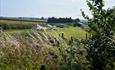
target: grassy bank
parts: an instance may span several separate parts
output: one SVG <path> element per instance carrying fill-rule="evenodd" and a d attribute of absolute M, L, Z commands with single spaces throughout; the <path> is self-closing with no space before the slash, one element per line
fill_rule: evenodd
<path fill-rule="evenodd" d="M 0 36 L 0 69 L 3 70 L 17 70 L 15 69 L 24 70 L 40 70 L 41 66 L 43 66 L 44 65 L 47 70 L 64 70 L 71 69 L 72 64 L 78 66 L 73 68 L 82 68 L 81 64 L 85 62 L 84 60 L 83 62 L 82 59 L 86 59 L 81 55 L 80 55 L 76 53 L 80 53 L 79 52 L 78 48 L 76 51 L 78 51 L 72 55 L 71 54 L 71 49 L 79 47 L 80 50 L 79 44 L 80 45 L 83 45 L 79 43 L 77 39 L 74 40 L 75 41 L 74 44 L 72 39 L 71 41 L 71 38 L 66 38 L 66 39 L 62 37 L 58 36 L 56 36 L 53 32 L 55 31 L 51 31 L 51 33 L 45 31 L 41 32 L 32 31 L 28 32 L 28 30 L 24 31 L 16 31 L 10 32 L 12 31 L 7 32 L 3 32 Z M 72 56 L 75 56 L 78 55 L 75 60 L 71 58 L 75 58 Z M 72 61 L 74 61 L 74 63 L 69 63 Z M 67 31 L 65 28 L 64 31 Z M 68 36 L 71 36 L 71 32 L 70 35 Z M 59 32 L 58 29 L 57 32 Z M 67 37 L 66 34 L 65 36 Z M 82 56 L 83 58 L 81 59 Z M 76 45 L 77 43 L 78 45 Z M 72 46 L 73 45 L 75 46 Z"/>
<path fill-rule="evenodd" d="M 81 55 L 80 50 L 84 51 L 85 53 L 85 50 L 83 50 L 83 44 L 80 43 L 78 39 L 74 39 L 77 38 L 84 38 L 86 32 L 81 29 L 82 28 L 77 28 L 70 27 L 68 28 L 52 30 L 42 31 L 23 30 L 9 30 L 4 32 L 0 34 L 0 69 L 3 70 L 18 70 L 16 69 L 23 70 L 40 70 L 40 69 L 43 65 L 48 70 L 70 70 L 74 68 L 75 69 L 79 69 L 83 68 L 82 65 L 84 63 L 86 63 L 86 61 L 85 57 Z M 64 37 L 58 35 L 63 32 L 64 33 Z M 71 36 L 76 38 L 72 39 L 70 38 Z M 74 49 L 74 51 L 71 51 L 71 49 Z M 77 66 L 72 66 L 75 65 Z"/>
<path fill-rule="evenodd" d="M 77 27 L 67 27 L 65 28 L 59 28 L 51 30 L 46 30 L 42 31 L 44 30 L 40 31 L 35 31 L 38 32 L 43 32 L 44 34 L 44 32 L 58 36 L 60 36 L 58 35 L 63 33 L 66 38 L 68 37 L 72 37 L 80 39 L 86 38 L 85 37 L 87 33 L 87 32 L 82 29 L 83 28 Z M 14 34 L 19 33 L 23 35 L 25 33 L 31 32 L 34 30 L 28 29 L 25 29 L 21 30 L 6 30 L 4 33 Z"/>

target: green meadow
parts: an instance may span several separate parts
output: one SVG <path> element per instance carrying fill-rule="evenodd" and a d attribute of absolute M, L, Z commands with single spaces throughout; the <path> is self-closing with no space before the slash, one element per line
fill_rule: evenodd
<path fill-rule="evenodd" d="M 69 26 L 70 27 L 59 28 L 48 30 L 38 30 L 38 31 L 30 29 L 12 29 L 4 30 L 4 32 L 1 32 L 0 35 L 0 63 L 0 69 L 3 70 L 17 70 L 15 69 L 24 70 L 40 70 L 41 66 L 43 65 L 45 66 L 47 70 L 55 70 L 53 69 L 59 70 L 68 69 L 69 66 L 71 69 L 71 64 L 74 64 L 72 63 L 68 63 L 69 61 L 66 63 L 65 60 L 70 60 L 71 62 L 71 57 L 71 53 L 68 53 L 68 52 L 71 48 L 72 45 L 76 45 L 79 40 L 84 39 L 87 33 L 85 30 L 79 27 L 75 27 Z M 86 61 L 83 61 L 79 58 L 80 61 L 84 62 Z M 78 43 L 78 44 L 82 46 L 82 44 Z M 80 54 L 79 57 L 82 57 Z M 71 39 L 72 37 L 74 40 Z M 77 55 L 77 52 L 76 54 L 73 55 Z M 75 46 L 72 47 L 75 48 Z M 72 61 L 76 61 L 74 60 L 72 60 Z M 78 64 L 77 62 L 76 65 Z M 63 33 L 63 37 L 62 35 Z M 81 49 L 80 47 L 79 49 Z M 79 50 L 78 52 L 80 52 Z M 85 59 L 84 57 L 83 59 Z M 79 68 L 78 66 L 77 68 Z M 74 41 L 74 44 L 73 42 Z"/>
<path fill-rule="evenodd" d="M 86 7 L 84 2 L 79 0 L 72 0 L 72 4 L 69 0 L 67 1 L 65 0 L 57 2 L 52 0 L 48 1 L 38 1 L 37 5 L 37 0 L 35 1 L 31 1 L 27 2 L 25 1 L 21 2 L 21 0 L 19 0 L 21 4 L 22 5 L 18 4 L 18 0 L 14 2 L 15 1 L 11 2 L 11 0 L 7 3 L 5 1 L 5 0 L 1 3 L 4 3 L 2 7 L 4 6 L 4 8 L 1 15 L 5 15 L 0 17 L 0 70 L 115 70 L 115 6 L 114 6 L 110 8 L 108 7 L 112 5 L 112 1 L 107 1 L 107 3 L 103 0 L 86 0 L 86 3 L 89 8 Z M 24 15 L 29 17 L 11 17 L 10 17 L 12 14 L 16 15 L 16 13 L 21 16 L 24 16 L 23 12 L 28 12 Z M 8 15 L 9 12 L 9 17 L 3 17 Z M 48 15 L 51 16 L 55 16 L 53 17 L 48 17 Z M 10 5 L 5 6 L 5 4 L 9 4 Z M 105 5 L 110 5 L 107 7 L 103 5 Z M 76 15 L 75 14 L 75 7 L 76 9 Z M 39 18 L 42 14 L 43 17 Z M 28 16 L 32 16 L 33 14 L 33 18 Z M 90 9 L 88 10 L 86 12 L 86 9 Z M 72 16 L 70 17 L 65 17 L 67 16 Z M 27 8 L 28 9 L 23 9 L 23 8 Z M 6 11 L 5 13 L 5 9 L 7 9 Z M 38 18 L 34 18 L 37 17 L 38 15 Z M 17 7 L 14 6 L 17 5 Z M 34 4 L 33 6 L 31 5 Z M 30 8 L 33 7 L 35 8 Z M 89 14 L 87 13 L 90 12 Z M 62 17 L 57 17 L 60 16 Z M 81 18 L 83 17 L 84 19 Z"/>
<path fill-rule="evenodd" d="M 32 31 L 39 32 L 44 32 L 58 36 L 58 35 L 63 33 L 65 37 L 72 37 L 80 39 L 86 38 L 85 37 L 87 33 L 85 30 L 79 27 L 73 27 L 69 26 L 71 27 L 60 28 L 48 30 L 38 30 L 38 31 L 30 29 L 16 30 L 4 30 L 6 31 L 2 33 L 6 33 L 13 34 L 19 33 L 22 34 L 32 32 Z"/>

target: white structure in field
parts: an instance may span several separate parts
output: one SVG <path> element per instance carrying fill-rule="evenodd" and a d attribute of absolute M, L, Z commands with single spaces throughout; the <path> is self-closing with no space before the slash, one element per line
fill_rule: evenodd
<path fill-rule="evenodd" d="M 37 24 L 38 25 L 33 26 L 32 29 L 35 30 L 41 30 L 52 29 L 56 29 L 56 26 L 53 26 L 48 24 L 47 27 L 44 27 Z"/>
<path fill-rule="evenodd" d="M 37 24 L 38 25 L 33 26 L 32 29 L 35 30 L 41 30 L 45 28 L 41 26 Z"/>

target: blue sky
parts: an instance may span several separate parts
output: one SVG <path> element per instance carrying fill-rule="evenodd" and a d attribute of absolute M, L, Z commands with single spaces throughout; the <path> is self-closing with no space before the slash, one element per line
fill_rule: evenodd
<path fill-rule="evenodd" d="M 87 14 L 91 16 L 90 11 L 89 13 L 88 8 L 86 4 L 86 0 L 0 0 L 0 16 L 13 17 L 53 17 L 51 16 L 58 17 L 67 17 L 78 18 L 82 18 L 80 11 L 80 9 L 84 10 Z M 105 8 L 110 8 L 115 5 L 115 0 L 105 0 L 105 6 L 106 4 Z"/>

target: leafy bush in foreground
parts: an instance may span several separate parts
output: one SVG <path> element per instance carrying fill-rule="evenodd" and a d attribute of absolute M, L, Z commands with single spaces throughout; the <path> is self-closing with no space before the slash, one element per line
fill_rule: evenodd
<path fill-rule="evenodd" d="M 89 24 L 89 26 L 91 29 L 89 32 L 93 35 L 91 36 L 87 39 L 86 40 L 85 42 L 86 46 L 85 46 L 87 50 L 88 55 L 86 57 L 88 61 L 89 61 L 91 66 L 90 65 L 90 70 L 114 70 L 115 68 L 114 61 L 115 63 L 115 38 L 113 36 L 115 24 L 115 13 L 114 9 L 106 9 L 108 10 L 103 9 L 104 4 L 103 1 L 104 0 L 87 0 L 87 3 L 93 15 L 93 19 L 91 19 L 82 12 L 83 17 L 88 20 Z"/>

